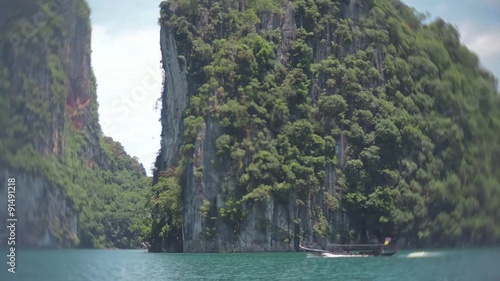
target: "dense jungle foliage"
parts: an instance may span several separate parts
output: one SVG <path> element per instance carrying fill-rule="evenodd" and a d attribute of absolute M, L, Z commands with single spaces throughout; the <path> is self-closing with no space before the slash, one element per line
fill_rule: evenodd
<path fill-rule="evenodd" d="M 343 0 L 297 0 L 292 2 L 297 31 L 289 49 L 280 54 L 283 38 L 281 29 L 265 30 L 261 20 L 273 13 L 283 17 L 287 1 L 257 0 L 240 1 L 173 0 L 162 3 L 160 24 L 173 28 L 181 65 L 186 68 L 191 89 L 188 108 L 185 112 L 182 154 L 177 169 L 159 172 L 158 182 L 153 188 L 156 194 L 149 203 L 162 215 L 154 221 L 150 237 L 180 237 L 182 217 L 181 193 L 185 183 L 183 175 L 186 165 L 192 161 L 196 131 L 209 120 L 218 122 L 225 132 L 216 141 L 218 157 L 215 164 L 225 163 L 238 182 L 239 196 L 210 216 L 226 217 L 234 226 L 242 217 L 240 205 L 253 201 L 265 201 L 272 197 L 287 200 L 289 192 L 297 194 L 297 206 L 305 204 L 312 194 L 324 192 L 326 167 L 333 165 L 337 174 L 334 193 L 325 193 L 327 209 L 346 213 L 350 221 L 347 239 L 356 239 L 369 233 L 382 233 L 407 238 L 418 245 L 452 245 L 497 243 L 500 238 L 500 102 L 496 78 L 482 67 L 477 56 L 460 43 L 460 35 L 456 28 L 440 19 L 424 24 L 425 17 L 396 0 L 347 1 Z M 338 239 L 319 208 L 314 212 L 318 222 L 314 228 L 315 236 Z M 345 159 L 339 159 L 338 145 L 345 137 Z"/>
<path fill-rule="evenodd" d="M 149 226 L 148 219 L 150 212 L 145 206 L 147 188 L 152 185 L 142 165 L 135 159 L 126 154 L 122 145 L 102 135 L 98 120 L 96 89 L 95 78 L 92 73 L 89 81 L 91 100 L 89 108 L 75 112 L 77 119 L 87 124 L 85 128 L 76 128 L 68 112 L 64 113 L 67 96 L 70 92 L 67 80 L 68 58 L 61 55 L 60 48 L 64 37 L 68 34 L 63 16 L 59 14 L 44 14 L 45 8 L 59 8 L 57 1 L 45 0 L 34 4 L 29 1 L 18 1 L 9 5 L 4 13 L 9 21 L 1 22 L 0 32 L 0 167 L 39 176 L 46 179 L 53 188 L 60 189 L 78 213 L 78 235 L 70 245 L 88 248 L 112 247 L 121 248 L 139 247 L 144 227 Z M 81 21 L 89 25 L 89 9 L 85 1 L 66 1 L 63 8 L 77 15 L 75 22 Z M 63 145 L 54 153 L 43 150 L 44 145 L 53 140 L 54 132 L 60 129 L 65 128 L 55 141 Z M 44 16 L 36 27 L 30 21 L 36 11 L 40 16 L 40 8 Z M 90 54 L 90 42 L 76 42 L 84 45 L 82 56 Z M 36 80 L 41 77 L 49 77 L 48 88 Z M 57 238 L 62 242 L 67 230 L 60 228 Z M 87 34 L 79 34 L 82 38 L 86 38 Z"/>

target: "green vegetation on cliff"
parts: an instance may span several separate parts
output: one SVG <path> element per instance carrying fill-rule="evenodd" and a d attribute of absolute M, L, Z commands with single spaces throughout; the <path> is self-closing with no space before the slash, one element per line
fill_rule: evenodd
<path fill-rule="evenodd" d="M 150 240 L 177 241 L 182 233 L 182 191 L 187 185 L 187 170 L 192 168 L 195 179 L 202 179 L 205 167 L 197 165 L 193 157 L 198 134 L 209 122 L 220 124 L 223 132 L 216 141 L 217 156 L 211 163 L 227 170 L 228 177 L 237 182 L 237 191 L 221 194 L 232 206 L 216 209 L 210 207 L 209 201 L 201 211 L 207 219 L 225 218 L 237 233 L 239 222 L 245 219 L 244 206 L 273 199 L 287 203 L 293 193 L 297 208 L 310 204 L 314 222 L 313 233 L 294 231 L 301 237 L 323 237 L 342 241 L 388 235 L 407 238 L 418 245 L 490 244 L 500 241 L 500 175 L 496 169 L 500 164 L 500 103 L 496 78 L 481 66 L 477 56 L 460 43 L 459 33 L 453 26 L 439 19 L 424 25 L 422 16 L 396 0 L 344 1 L 322 0 L 300 0 L 292 2 L 295 27 L 291 30 L 272 29 L 273 16 L 286 17 L 287 1 L 230 1 L 172 0 L 161 4 L 161 24 L 170 29 L 174 35 L 179 53 L 179 65 L 185 66 L 190 87 L 189 105 L 184 114 L 183 142 L 178 167 L 163 171 L 161 158 L 157 162 L 155 196 L 150 200 L 155 215 Z M 348 214 L 349 224 L 336 225 L 328 212 Z M 310 201 L 313 196 L 322 196 L 322 206 Z M 334 190 L 326 188 L 331 181 L 334 174 Z M 218 230 L 207 229 L 209 236 Z"/>
<path fill-rule="evenodd" d="M 79 195 L 70 198 L 81 198 L 79 207 L 80 213 L 79 227 L 80 241 L 80 247 L 111 247 L 122 248 L 141 247 L 140 243 L 149 227 L 150 221 L 150 210 L 146 206 L 146 199 L 148 188 L 151 184 L 151 179 L 146 177 L 145 170 L 136 159 L 126 154 L 122 145 L 108 137 L 103 136 L 100 144 L 105 156 L 103 167 L 87 171 L 87 180 L 82 180 L 79 186 Z"/>
<path fill-rule="evenodd" d="M 35 2 L 21 0 L 14 3 L 0 13 L 5 19 L 0 28 L 0 116 L 0 168 L 29 175 L 34 178 L 39 177 L 49 182 L 51 190 L 45 193 L 63 194 L 64 200 L 73 208 L 77 218 L 76 235 L 62 221 L 72 219 L 59 216 L 46 208 L 35 212 L 47 212 L 50 220 L 50 226 L 33 224 L 29 240 L 36 241 L 45 236 L 42 229 L 47 228 L 58 244 L 52 246 L 75 247 L 108 247 L 127 248 L 140 246 L 139 242 L 150 217 L 150 212 L 146 207 L 146 191 L 151 182 L 147 177 L 144 169 L 137 159 L 127 155 L 120 143 L 102 135 L 98 120 L 96 89 L 96 82 L 90 67 L 90 37 L 89 8 L 84 0 L 63 1 L 47 0 Z"/>

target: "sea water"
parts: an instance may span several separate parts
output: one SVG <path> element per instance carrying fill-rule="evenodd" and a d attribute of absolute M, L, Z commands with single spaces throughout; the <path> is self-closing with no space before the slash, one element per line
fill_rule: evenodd
<path fill-rule="evenodd" d="M 500 281 L 500 249 L 461 249 L 459 250 L 428 250 L 402 251 L 391 257 L 368 257 L 364 258 L 354 257 L 319 257 L 304 253 L 258 253 L 214 254 L 192 254 L 148 253 L 141 250 L 18 250 L 16 262 L 16 273 L 8 273 L 7 256 L 2 254 L 4 260 L 0 280 L 13 281 L 108 281 L 207 280 L 360 280 L 447 281 Z"/>

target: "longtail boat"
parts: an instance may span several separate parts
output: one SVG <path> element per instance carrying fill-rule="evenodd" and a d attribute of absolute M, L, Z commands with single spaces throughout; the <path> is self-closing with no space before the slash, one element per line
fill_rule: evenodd
<path fill-rule="evenodd" d="M 324 257 L 358 257 L 381 256 L 391 256 L 398 252 L 398 249 L 392 250 L 387 251 L 386 247 L 390 244 L 391 238 L 386 238 L 385 243 L 383 244 L 328 244 L 328 250 L 308 248 L 300 245 L 300 249 L 304 251 L 308 252 L 312 254 Z"/>

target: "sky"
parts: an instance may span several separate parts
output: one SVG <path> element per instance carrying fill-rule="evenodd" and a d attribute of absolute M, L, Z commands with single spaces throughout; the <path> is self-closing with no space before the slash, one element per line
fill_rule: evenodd
<path fill-rule="evenodd" d="M 122 144 L 129 155 L 138 157 L 150 176 L 160 144 L 161 126 L 159 122 L 161 106 L 155 111 L 156 102 L 161 96 L 162 83 L 161 56 L 159 41 L 159 27 L 158 22 L 160 1 L 122 0 L 118 6 L 116 1 L 106 0 L 90 0 L 92 27 L 92 65 L 97 81 L 97 92 L 99 107 L 99 117 L 101 126 L 105 135 L 111 137 Z"/>
<path fill-rule="evenodd" d="M 160 1 L 123 0 L 119 2 L 108 0 L 88 0 L 92 12 L 91 17 L 93 27 L 92 36 L 92 64 L 97 80 L 97 87 L 100 121 L 104 134 L 121 143 L 129 155 L 138 157 L 150 176 L 160 144 L 161 125 L 159 121 L 161 105 L 155 110 L 156 101 L 161 97 L 162 82 L 161 57 L 159 42 L 159 27 L 158 22 Z M 432 18 L 439 17 L 457 26 L 462 36 L 462 42 L 479 55 L 482 64 L 500 78 L 500 0 L 405 0 L 404 2 L 422 13 L 429 12 Z"/>

